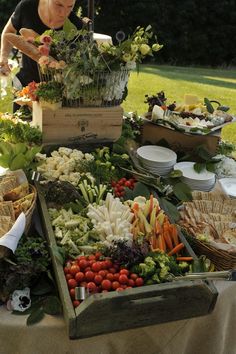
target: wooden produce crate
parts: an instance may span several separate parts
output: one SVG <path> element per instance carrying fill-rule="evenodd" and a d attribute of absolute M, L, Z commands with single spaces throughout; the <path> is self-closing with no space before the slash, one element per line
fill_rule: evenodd
<path fill-rule="evenodd" d="M 122 129 L 123 110 L 120 106 L 112 107 L 90 107 L 68 108 L 60 108 L 56 110 L 45 109 L 40 106 L 38 102 L 33 102 L 33 115 L 32 126 L 39 126 L 39 127 L 43 134 L 43 144 L 69 144 L 82 141 L 97 141 L 110 142 L 115 141 L 120 137 Z"/>
<path fill-rule="evenodd" d="M 194 317 L 206 315 L 212 311 L 215 305 L 218 293 L 212 282 L 200 280 L 188 281 L 183 281 L 138 287 L 119 292 L 114 291 L 106 293 L 100 293 L 91 295 L 82 302 L 78 307 L 74 309 L 72 303 L 69 293 L 62 265 L 55 256 L 52 250 L 56 243 L 47 208 L 46 202 L 44 198 L 42 187 L 36 182 L 39 201 L 39 205 L 42 221 L 42 225 L 50 247 L 52 260 L 56 279 L 61 300 L 69 337 L 72 339 L 90 337 L 95 335 L 124 330 Z M 183 236 L 180 235 L 181 242 L 184 242 L 188 251 L 191 256 L 196 257 L 194 253 Z"/>
<path fill-rule="evenodd" d="M 187 153 L 192 153 L 195 148 L 200 145 L 204 145 L 205 147 L 210 153 L 215 154 L 220 140 L 220 138 L 217 134 L 213 135 L 214 134 L 206 135 L 199 135 L 189 134 L 181 132 L 165 127 L 155 124 L 146 119 L 145 118 L 144 123 L 142 129 L 142 133 L 141 140 L 142 144 L 149 142 L 153 144 L 157 144 L 164 139 L 169 145 L 169 147 L 175 151 Z"/>

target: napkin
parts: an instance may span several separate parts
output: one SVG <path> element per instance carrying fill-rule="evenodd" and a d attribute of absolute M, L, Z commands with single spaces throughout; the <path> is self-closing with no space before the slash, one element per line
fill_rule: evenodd
<path fill-rule="evenodd" d="M 12 227 L 5 235 L 0 238 L 0 245 L 12 250 L 13 254 L 14 253 L 17 247 L 19 241 L 24 231 L 26 222 L 26 218 L 24 213 L 22 212 L 19 216 L 16 221 Z"/>

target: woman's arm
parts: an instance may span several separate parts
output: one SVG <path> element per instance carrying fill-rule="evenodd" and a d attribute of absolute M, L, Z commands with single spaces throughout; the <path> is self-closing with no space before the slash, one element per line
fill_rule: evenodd
<path fill-rule="evenodd" d="M 1 37 L 1 44 L 0 63 L 0 74 L 4 75 L 8 75 L 10 73 L 10 69 L 8 65 L 8 59 L 12 46 L 7 40 L 5 37 L 5 34 L 10 33 L 15 33 L 17 32 L 15 28 L 13 26 L 10 18 L 4 28 Z"/>

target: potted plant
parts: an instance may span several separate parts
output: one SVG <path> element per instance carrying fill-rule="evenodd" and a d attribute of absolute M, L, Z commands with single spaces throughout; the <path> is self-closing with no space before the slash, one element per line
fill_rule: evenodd
<path fill-rule="evenodd" d="M 50 81 L 48 82 L 43 82 L 39 83 L 35 92 L 35 94 L 42 108 L 48 108 L 54 110 L 55 110 L 61 107 L 62 103 L 62 99 L 63 85 L 60 83 L 56 81 Z"/>

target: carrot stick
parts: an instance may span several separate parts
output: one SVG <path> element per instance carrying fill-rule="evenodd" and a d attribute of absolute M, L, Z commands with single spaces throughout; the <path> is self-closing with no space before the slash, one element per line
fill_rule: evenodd
<path fill-rule="evenodd" d="M 174 246 L 177 246 L 179 243 L 178 233 L 177 228 L 174 224 L 170 224 L 169 227 L 170 232 L 171 230 L 170 234 L 174 244 Z"/>
<path fill-rule="evenodd" d="M 132 206 L 132 210 L 138 212 L 139 210 L 139 204 L 135 202 Z"/>
<path fill-rule="evenodd" d="M 169 232 L 164 230 L 163 232 L 163 236 L 167 246 L 169 250 L 172 250 L 173 249 L 173 245 L 172 240 L 169 234 Z"/>
<path fill-rule="evenodd" d="M 153 194 L 151 194 L 150 197 L 150 205 L 148 215 L 150 215 L 153 209 L 154 205 Z"/>
<path fill-rule="evenodd" d="M 185 247 L 183 243 L 180 243 L 172 249 L 168 254 L 168 256 L 171 256 L 177 253 L 182 249 Z"/>
<path fill-rule="evenodd" d="M 186 262 L 194 260 L 193 259 L 193 257 L 189 257 L 185 256 L 187 257 L 176 257 L 176 260 L 179 261 L 186 261 Z"/>
<path fill-rule="evenodd" d="M 158 219 L 156 219 L 155 226 L 155 232 L 157 235 L 161 233 L 161 227 L 159 223 Z"/>
<path fill-rule="evenodd" d="M 165 252 L 166 250 L 166 245 L 165 240 L 163 234 L 160 234 L 159 237 L 159 241 L 160 239 L 159 243 L 160 249 Z"/>

